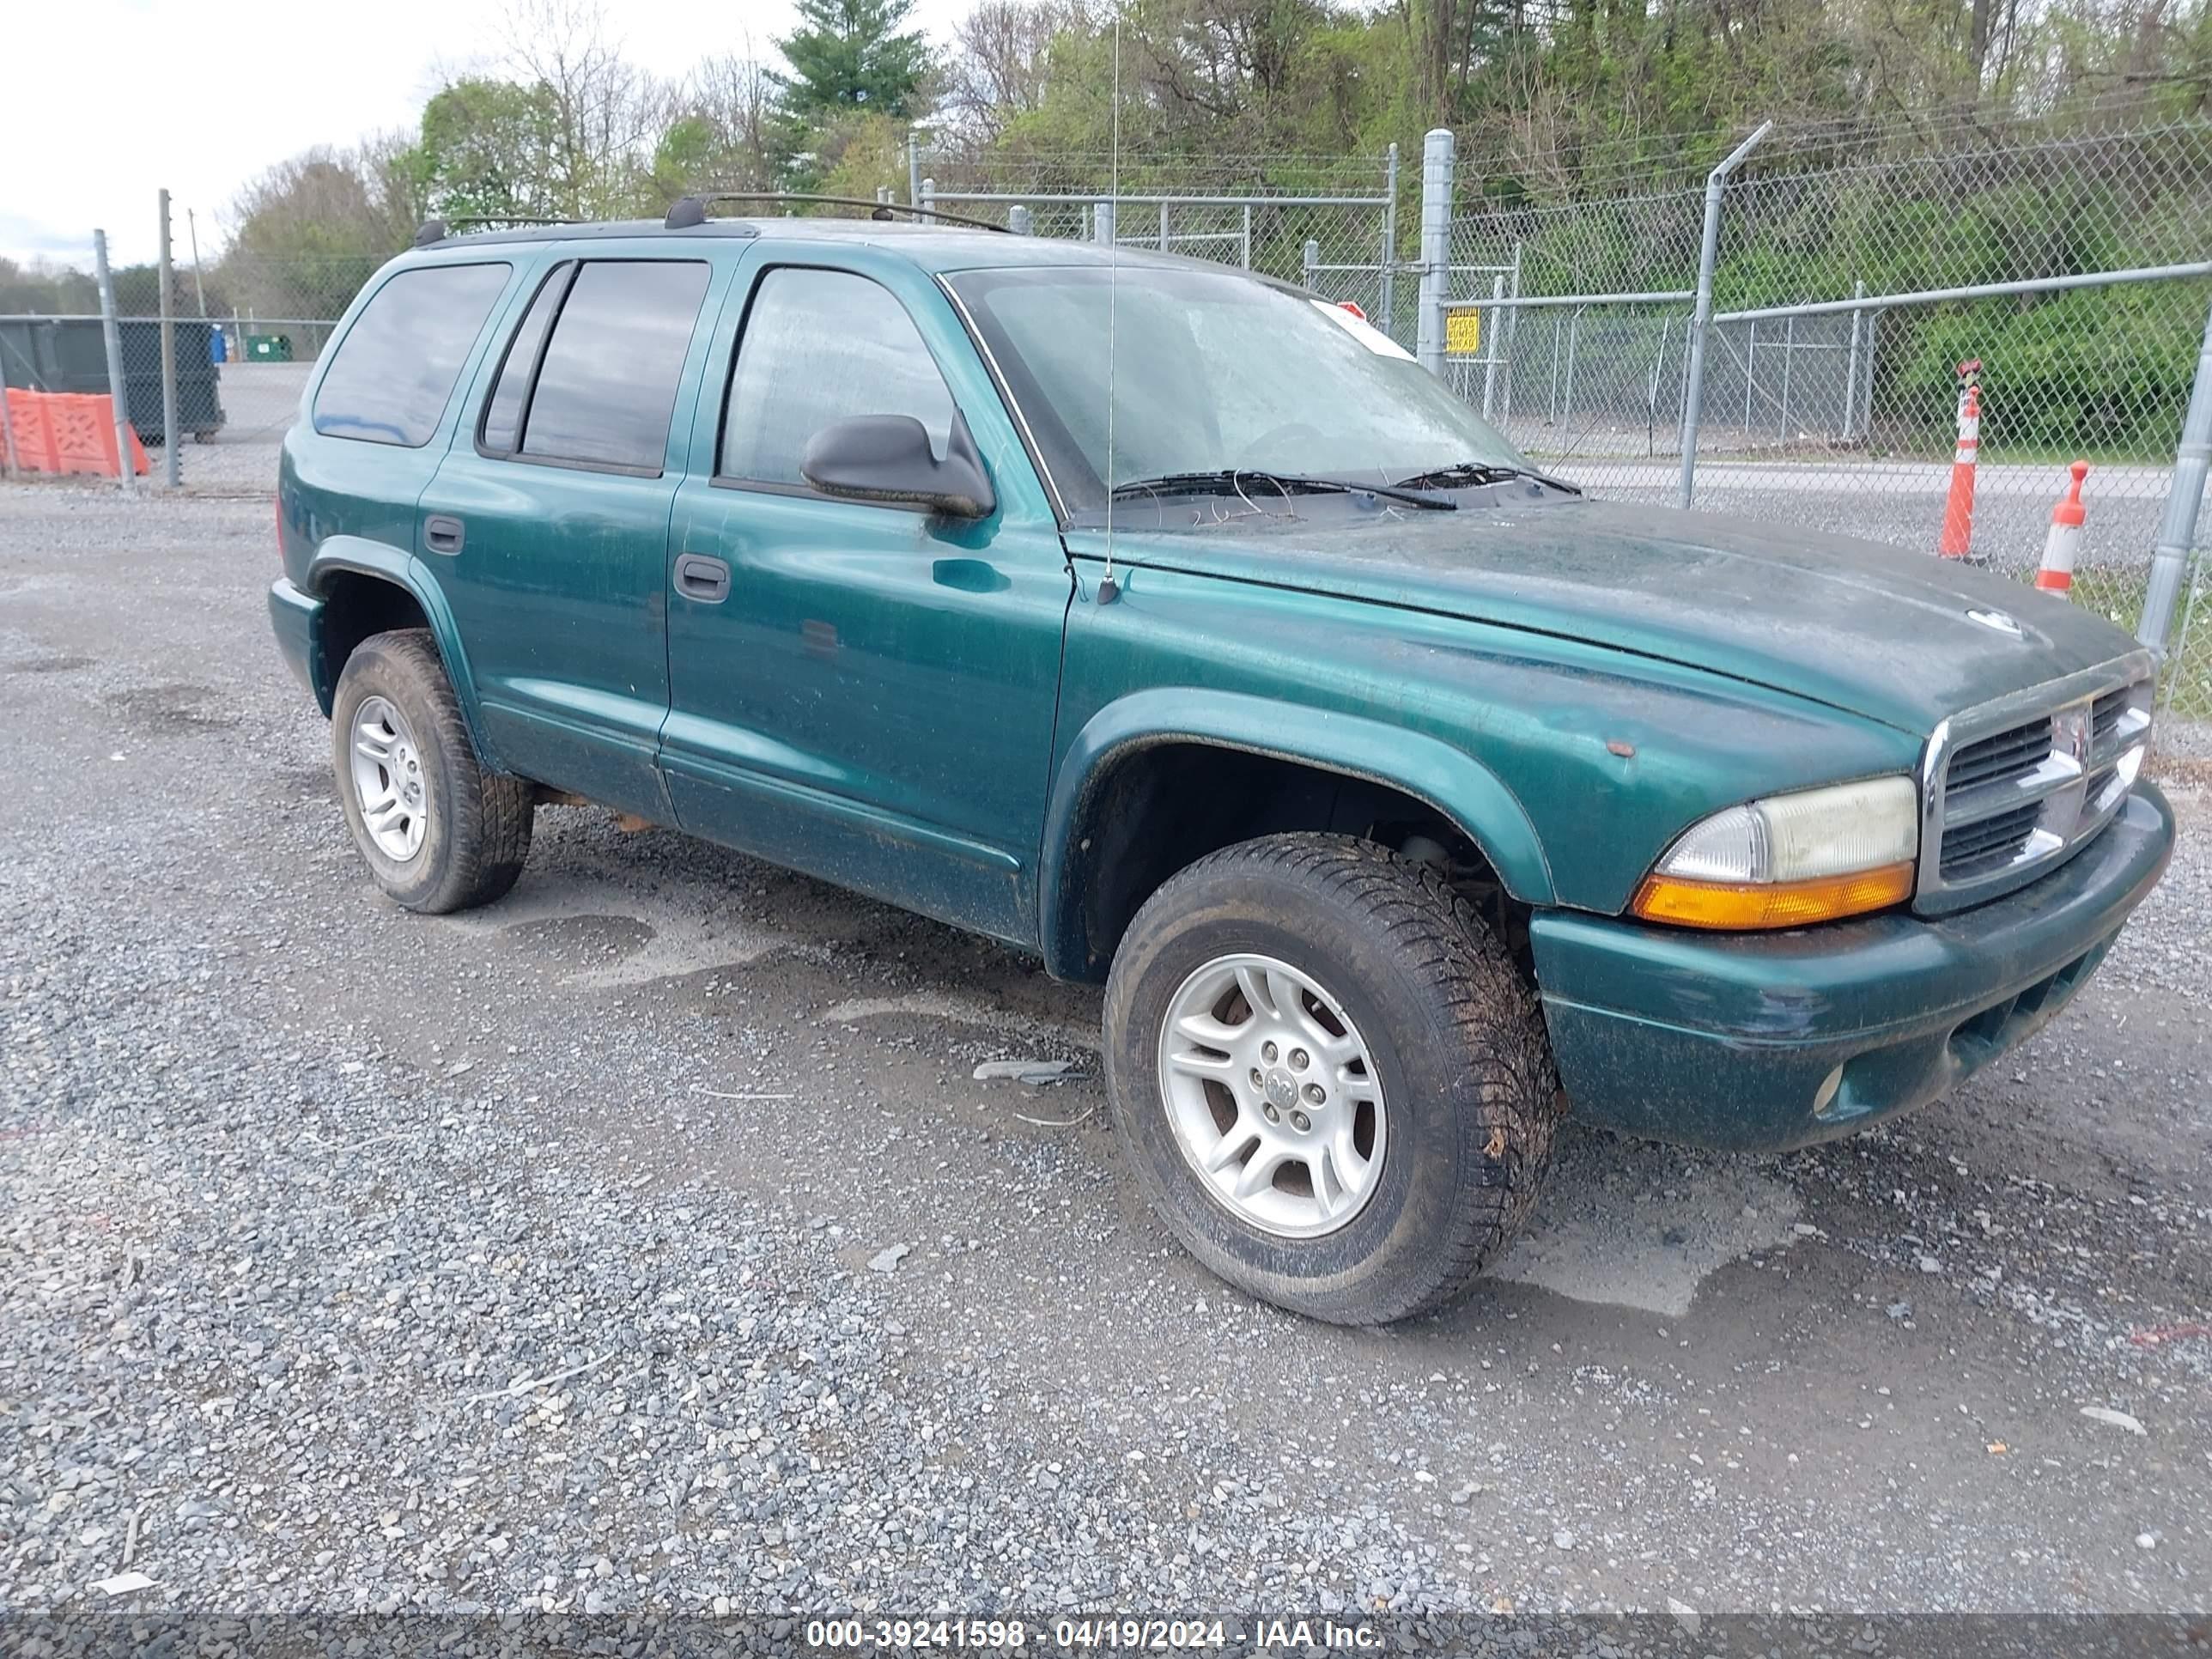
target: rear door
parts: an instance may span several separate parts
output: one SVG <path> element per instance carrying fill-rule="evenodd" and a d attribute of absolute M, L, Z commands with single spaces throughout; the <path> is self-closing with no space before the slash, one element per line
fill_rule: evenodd
<path fill-rule="evenodd" d="M 334 537 L 358 537 L 405 555 L 416 550 L 418 499 L 436 472 L 451 435 L 458 392 L 473 378 L 486 325 L 514 280 L 515 263 L 502 258 L 401 267 L 368 293 L 322 363 L 297 371 L 312 386 L 305 417 L 287 432 L 278 489 L 289 544 L 312 550 Z M 295 372 L 282 365 L 252 368 L 254 375 L 287 376 Z"/>
<path fill-rule="evenodd" d="M 659 727 L 668 706 L 663 563 L 680 459 L 672 434 L 687 434 L 716 273 L 706 258 L 633 254 L 586 242 L 532 273 L 533 291 L 487 360 L 450 451 L 420 502 L 420 549 L 443 590 L 468 653 L 479 702 L 479 733 L 500 769 L 650 817 L 669 817 L 655 761 Z"/>

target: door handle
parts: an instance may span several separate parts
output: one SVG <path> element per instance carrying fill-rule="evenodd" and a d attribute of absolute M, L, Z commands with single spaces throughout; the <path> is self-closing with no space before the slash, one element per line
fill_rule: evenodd
<path fill-rule="evenodd" d="M 424 522 L 424 541 L 428 550 L 447 555 L 456 554 L 461 550 L 465 536 L 464 526 L 459 519 L 445 515 L 431 515 Z"/>
<path fill-rule="evenodd" d="M 681 593 L 707 604 L 719 603 L 727 597 L 731 585 L 730 565 L 720 559 L 690 554 L 680 555 L 676 564 L 676 586 Z"/>

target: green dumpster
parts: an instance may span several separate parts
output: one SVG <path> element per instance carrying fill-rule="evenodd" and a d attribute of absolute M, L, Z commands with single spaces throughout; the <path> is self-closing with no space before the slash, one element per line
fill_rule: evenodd
<path fill-rule="evenodd" d="M 254 362 L 293 362 L 293 347 L 289 335 L 248 334 L 246 341 L 247 360 Z"/>
<path fill-rule="evenodd" d="M 98 318 L 21 318 L 0 322 L 0 379 L 15 387 L 53 392 L 106 393 L 110 389 L 102 326 Z M 178 408 L 181 428 L 203 440 L 210 439 L 226 422 L 210 339 L 215 325 L 205 319 L 180 319 L 174 321 Z M 150 447 L 163 442 L 159 323 L 152 319 L 125 319 L 117 326 L 123 362 L 126 415 L 143 442 Z"/>

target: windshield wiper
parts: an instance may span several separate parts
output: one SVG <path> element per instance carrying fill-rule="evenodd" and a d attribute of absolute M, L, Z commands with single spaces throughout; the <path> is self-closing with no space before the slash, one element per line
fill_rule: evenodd
<path fill-rule="evenodd" d="M 1212 471 L 1170 473 L 1117 484 L 1112 493 L 1116 500 L 1132 495 L 1246 495 L 1246 483 L 1285 493 L 1366 494 L 1425 510 L 1456 510 L 1458 503 L 1393 484 L 1378 484 L 1310 475 L 1297 475 L 1251 468 L 1229 468 Z"/>
<path fill-rule="evenodd" d="M 1526 478 L 1577 495 L 1583 493 L 1577 486 L 1533 469 L 1500 463 L 1464 461 L 1425 471 L 1394 481 L 1396 488 L 1409 489 L 1431 489 L 1468 487 L 1507 482 L 1516 478 Z"/>

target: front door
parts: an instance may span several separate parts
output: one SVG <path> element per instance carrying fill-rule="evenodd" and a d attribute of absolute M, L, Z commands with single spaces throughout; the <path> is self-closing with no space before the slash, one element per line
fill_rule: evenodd
<path fill-rule="evenodd" d="M 1036 867 L 1045 804 L 1063 629 L 1073 586 L 1054 518 L 989 380 L 942 294 L 906 263 L 855 248 L 829 264 L 775 264 L 765 254 L 744 303 L 726 303 L 706 384 L 695 423 L 691 463 L 673 509 L 667 574 L 671 707 L 661 747 L 666 786 L 684 828 L 958 924 L 1031 946 L 1036 942 Z M 929 430 L 940 455 L 956 407 L 969 426 L 999 499 L 991 516 L 971 521 L 823 497 L 804 481 L 799 463 L 809 438 L 831 422 L 867 415 L 913 415 Z"/>
<path fill-rule="evenodd" d="M 668 706 L 663 564 L 679 457 L 671 459 L 671 430 L 689 431 L 689 404 L 677 419 L 679 388 L 694 385 L 707 331 L 698 325 L 713 268 L 700 259 L 598 257 L 559 259 L 547 270 L 480 380 L 447 456 L 420 501 L 422 557 L 436 575 L 469 653 L 483 738 L 501 769 L 658 820 L 669 817 L 656 766 L 659 731 Z"/>

